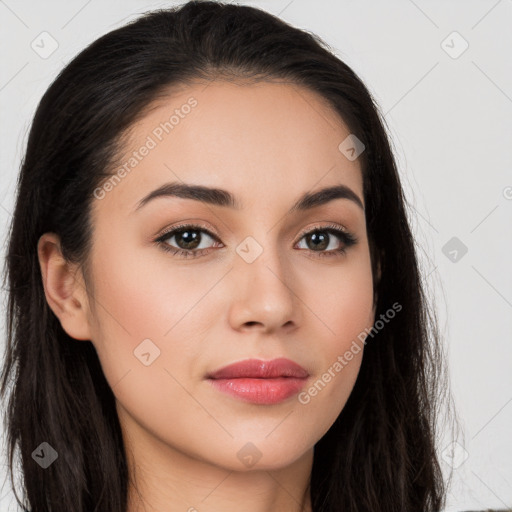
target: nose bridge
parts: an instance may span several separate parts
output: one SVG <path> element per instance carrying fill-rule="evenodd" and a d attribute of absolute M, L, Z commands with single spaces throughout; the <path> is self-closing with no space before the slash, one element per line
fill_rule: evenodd
<path fill-rule="evenodd" d="M 283 252 L 283 245 L 279 239 L 275 236 L 275 230 L 269 230 L 261 229 L 256 233 L 250 234 L 237 245 L 236 250 L 238 257 L 237 266 L 238 264 L 242 272 L 246 271 L 255 278 L 266 282 L 273 279 L 278 279 L 281 284 L 286 281 L 287 268 L 285 256 Z"/>
<path fill-rule="evenodd" d="M 292 319 L 294 304 L 293 278 L 291 269 L 287 266 L 286 255 L 283 251 L 283 244 L 278 240 L 275 230 L 261 229 L 256 233 L 252 234 L 243 239 L 236 248 L 237 257 L 235 261 L 235 285 L 234 300 L 243 305 L 244 321 L 281 325 Z"/>

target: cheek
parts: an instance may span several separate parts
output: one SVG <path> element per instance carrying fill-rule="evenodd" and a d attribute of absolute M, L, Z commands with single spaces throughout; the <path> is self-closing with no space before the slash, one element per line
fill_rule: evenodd
<path fill-rule="evenodd" d="M 374 320 L 373 301 L 373 283 L 370 258 L 366 246 L 350 255 L 336 267 L 321 268 L 303 284 L 303 293 L 322 326 L 323 336 L 328 352 L 332 354 L 344 351 L 359 334 L 372 325 Z"/>
<path fill-rule="evenodd" d="M 214 324 L 218 315 L 208 307 L 209 300 L 201 301 L 201 297 L 218 281 L 217 273 L 207 273 L 167 263 L 165 254 L 153 260 L 147 249 L 136 252 L 133 247 L 123 249 L 121 239 L 115 244 L 104 244 L 95 256 L 95 319 L 93 331 L 93 341 L 108 382 L 113 388 L 122 379 L 140 383 L 125 397 L 130 400 L 145 397 L 136 397 L 143 385 L 148 390 L 168 388 L 174 382 L 165 369 L 169 370 L 180 382 L 185 382 L 188 372 L 200 353 L 201 346 L 194 342 Z M 158 398 L 145 395 L 148 406 Z M 116 396 L 124 386 L 119 385 L 114 391 Z M 146 367 L 143 362 L 153 361 Z M 179 363 L 175 355 L 179 353 Z"/>
<path fill-rule="evenodd" d="M 317 321 L 311 327 L 311 334 L 317 342 L 315 344 L 316 356 L 320 362 L 317 373 L 311 383 L 298 398 L 299 403 L 308 411 L 307 418 L 316 418 L 316 428 L 325 434 L 342 410 L 356 382 L 362 361 L 366 334 L 374 323 L 373 298 L 373 284 L 369 257 L 362 255 L 360 259 L 353 259 L 338 267 L 336 272 L 331 271 L 329 278 L 316 274 L 317 288 L 313 287 L 312 283 L 308 283 L 308 302 L 314 305 L 312 309 L 317 317 Z"/>
<path fill-rule="evenodd" d="M 185 331 L 190 319 L 187 313 L 194 314 L 193 306 L 198 300 L 197 294 L 181 285 L 167 273 L 163 279 L 152 265 L 142 264 L 142 260 L 133 255 L 120 258 L 105 251 L 96 263 L 96 327 L 93 341 L 106 379 L 115 395 L 118 407 L 155 434 L 167 431 L 173 432 L 172 436 L 186 438 L 176 419 L 182 411 L 191 417 L 200 416 L 201 412 L 182 384 L 187 382 L 187 374 L 195 357 L 195 347 L 190 342 L 192 333 Z M 182 276 L 178 282 L 183 283 L 187 280 Z"/>
<path fill-rule="evenodd" d="M 92 341 L 97 351 L 106 377 L 112 386 L 138 363 L 134 351 L 146 339 L 155 340 L 156 346 L 161 345 L 162 336 L 172 325 L 172 308 L 168 308 L 168 316 L 165 317 L 165 306 L 155 285 L 158 281 L 158 276 L 150 272 L 151 266 L 141 264 L 142 260 L 133 249 L 118 235 L 112 233 L 102 239 L 98 239 L 96 247 L 102 247 L 94 252 L 94 299 L 95 309 Z"/>
<path fill-rule="evenodd" d="M 176 265 L 167 260 L 165 253 L 157 254 L 157 249 L 142 248 L 137 250 L 134 243 L 129 247 L 125 242 L 125 248 L 119 243 L 106 244 L 100 241 L 98 245 L 102 244 L 102 250 L 97 253 L 95 261 L 96 303 L 98 316 L 101 321 L 101 336 L 110 343 L 129 338 L 133 344 L 139 342 L 146 338 L 165 339 L 166 334 L 194 307 L 206 289 L 211 286 L 212 277 L 198 274 L 192 268 L 188 269 L 183 266 Z"/>

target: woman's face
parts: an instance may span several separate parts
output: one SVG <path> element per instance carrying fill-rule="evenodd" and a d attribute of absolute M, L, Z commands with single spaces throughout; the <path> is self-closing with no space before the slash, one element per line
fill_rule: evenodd
<path fill-rule="evenodd" d="M 311 450 L 340 414 L 354 385 L 363 355 L 360 333 L 374 325 L 372 276 L 365 218 L 362 177 L 358 159 L 338 147 L 350 134 L 336 115 L 315 94 L 289 84 L 267 83 L 244 85 L 220 81 L 189 86 L 163 100 L 135 125 L 125 154 L 116 162 L 115 179 L 94 193 L 93 208 L 92 284 L 87 322 L 106 377 L 116 398 L 120 421 L 130 441 L 156 456 L 177 453 L 232 470 L 283 468 Z M 228 379 L 222 388 L 214 385 L 207 375 L 229 364 L 253 358 L 266 361 L 284 357 L 303 367 L 309 375 L 294 388 L 283 378 L 273 381 Z M 152 192 L 170 183 L 224 189 L 224 194 L 210 192 L 199 199 L 162 195 L 143 201 Z M 320 196 L 293 209 L 299 199 L 329 187 L 345 187 L 350 192 Z M 345 230 L 358 240 L 353 246 L 331 229 Z M 165 236 L 163 232 L 188 224 L 200 226 Z M 237 207 L 225 199 L 229 192 Z"/>

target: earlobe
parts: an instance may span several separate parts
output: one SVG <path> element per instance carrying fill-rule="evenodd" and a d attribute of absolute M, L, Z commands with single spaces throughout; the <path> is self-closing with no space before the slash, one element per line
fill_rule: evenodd
<path fill-rule="evenodd" d="M 66 261 L 62 255 L 59 236 L 54 233 L 45 233 L 39 238 L 37 249 L 45 295 L 49 306 L 59 319 L 62 326 L 69 336 L 78 340 L 90 340 L 90 328 L 88 320 L 88 299 L 84 284 L 82 283 L 75 266 Z"/>

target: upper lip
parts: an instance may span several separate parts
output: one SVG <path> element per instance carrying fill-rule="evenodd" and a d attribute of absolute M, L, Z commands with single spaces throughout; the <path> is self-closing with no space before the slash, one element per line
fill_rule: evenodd
<path fill-rule="evenodd" d="M 305 378 L 310 375 L 302 366 L 286 358 L 279 358 L 267 361 L 258 359 L 249 359 L 231 364 L 221 368 L 207 375 L 207 378 L 214 379 L 239 378 L 271 378 L 286 377 Z"/>

